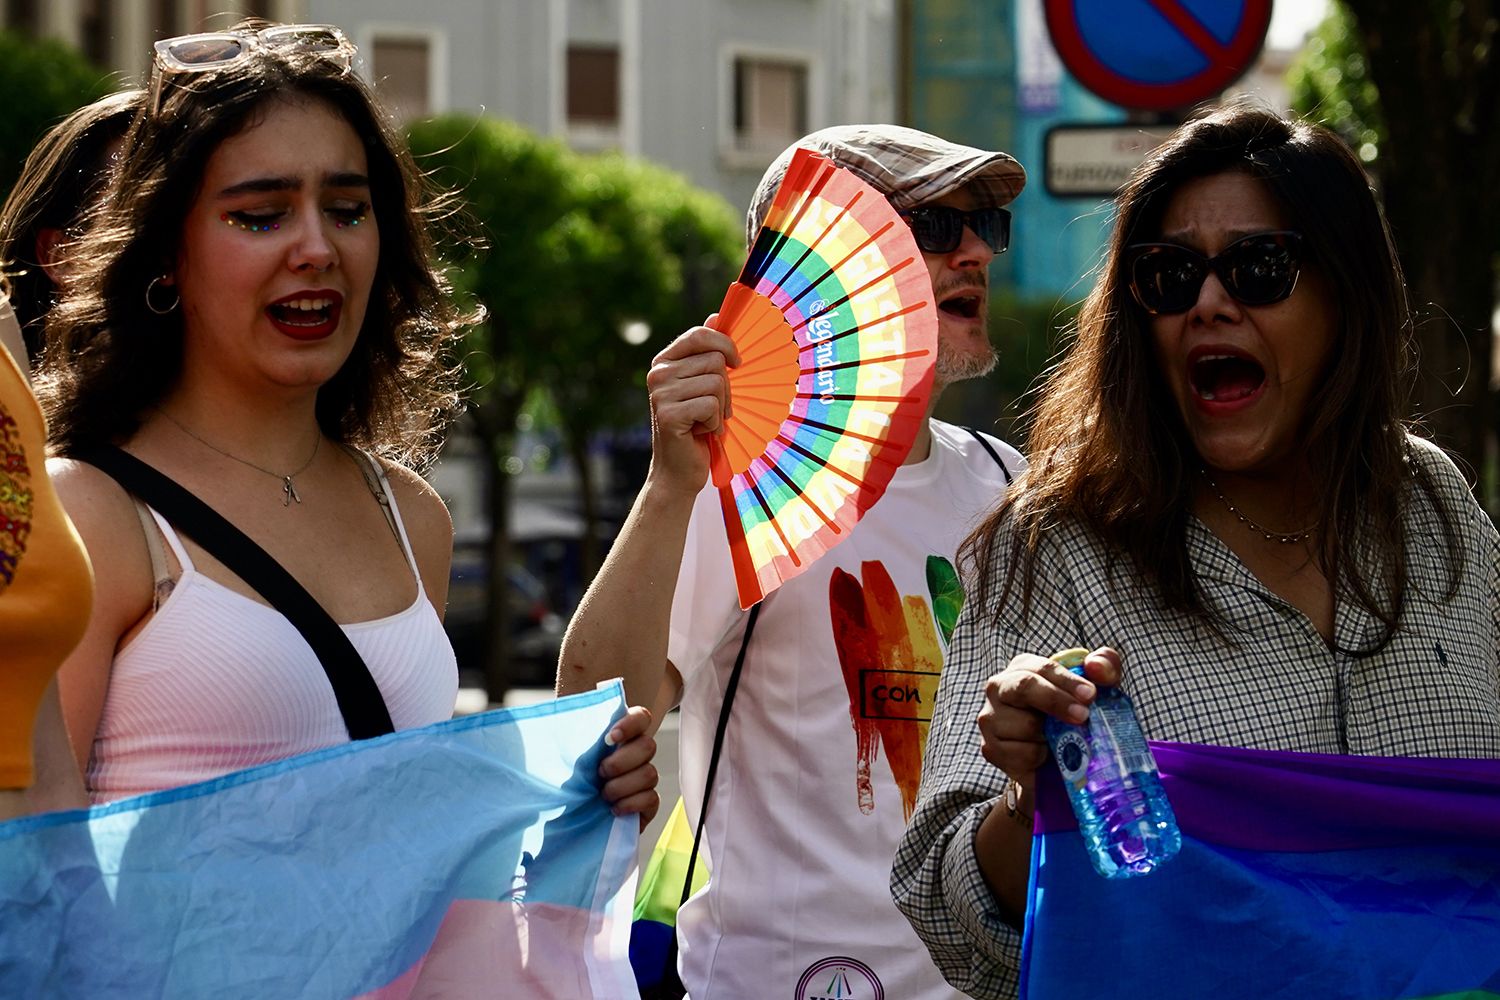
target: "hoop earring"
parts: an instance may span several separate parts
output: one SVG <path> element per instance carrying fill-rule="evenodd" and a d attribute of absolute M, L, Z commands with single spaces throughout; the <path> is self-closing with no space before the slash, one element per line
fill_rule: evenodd
<path fill-rule="evenodd" d="M 145 294 L 145 301 L 149 310 L 155 314 L 163 316 L 170 314 L 177 308 L 180 302 L 180 295 L 173 290 L 173 297 L 170 303 L 164 307 L 159 306 L 152 300 L 153 292 L 160 284 L 172 290 L 173 286 L 166 284 L 167 275 L 161 275 L 153 278 L 148 284 Z"/>

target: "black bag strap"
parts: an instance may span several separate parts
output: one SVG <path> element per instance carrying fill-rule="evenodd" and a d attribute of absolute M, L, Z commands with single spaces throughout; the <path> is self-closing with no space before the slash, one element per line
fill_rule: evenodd
<path fill-rule="evenodd" d="M 377 684 L 350 639 L 300 583 L 256 543 L 192 493 L 151 466 L 116 447 L 102 447 L 71 456 L 105 471 L 130 493 L 143 500 L 265 598 L 295 626 L 315 652 L 329 680 L 351 740 L 379 737 L 395 730 Z"/>
<path fill-rule="evenodd" d="M 1000 468 L 1008 486 L 1012 481 L 1012 474 L 996 450 L 982 433 L 971 427 L 964 427 L 964 429 L 974 437 Z"/>
<path fill-rule="evenodd" d="M 717 723 L 710 760 L 705 781 L 705 788 L 693 845 L 689 860 L 679 907 L 690 898 L 693 874 L 706 822 L 707 813 L 732 707 L 738 686 L 749 643 L 762 605 L 759 601 L 751 607 L 741 645 L 727 684 Z"/>
<path fill-rule="evenodd" d="M 710 799 L 727 729 L 729 718 L 749 644 L 761 607 L 759 602 L 750 609 L 740 648 L 727 684 L 717 723 L 693 845 L 690 853 L 679 904 L 679 908 L 690 898 L 694 872 L 704 832 Z M 678 942 L 674 932 L 665 957 L 662 980 L 648 995 L 654 998 L 681 998 L 686 994 L 677 972 Z"/>

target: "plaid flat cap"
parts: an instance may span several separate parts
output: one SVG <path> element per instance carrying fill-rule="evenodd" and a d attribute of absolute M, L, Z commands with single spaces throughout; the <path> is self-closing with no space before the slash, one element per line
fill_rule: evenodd
<path fill-rule="evenodd" d="M 829 127 L 809 134 L 787 149 L 768 167 L 752 199 L 746 218 L 747 245 L 752 245 L 797 147 L 814 149 L 881 191 L 898 211 L 929 203 L 963 187 L 973 190 L 981 207 L 998 207 L 1010 203 L 1022 190 L 1026 180 L 1024 168 L 1009 154 L 961 145 L 909 127 L 886 124 L 860 124 Z"/>

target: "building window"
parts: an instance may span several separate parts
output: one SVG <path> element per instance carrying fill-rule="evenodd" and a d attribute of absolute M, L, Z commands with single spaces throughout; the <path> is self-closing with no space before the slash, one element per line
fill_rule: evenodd
<path fill-rule="evenodd" d="M 809 93 L 807 63 L 790 59 L 747 56 L 737 56 L 734 61 L 733 84 L 733 135 L 736 148 L 747 151 L 760 150 L 779 152 L 807 132 Z"/>
<path fill-rule="evenodd" d="M 566 115 L 569 126 L 602 127 L 618 127 L 620 117 L 619 52 L 617 47 L 569 45 L 566 56 Z"/>
<path fill-rule="evenodd" d="M 376 37 L 371 48 L 372 73 L 383 101 L 399 120 L 409 121 L 429 116 L 433 111 L 431 88 L 431 42 L 426 38 L 396 37 Z"/>

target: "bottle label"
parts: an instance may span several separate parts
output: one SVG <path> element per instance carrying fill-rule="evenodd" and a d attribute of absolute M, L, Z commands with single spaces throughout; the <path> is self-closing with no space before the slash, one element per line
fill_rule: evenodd
<path fill-rule="evenodd" d="M 1146 741 L 1129 708 L 1123 705 L 1118 707 L 1112 706 L 1105 710 L 1108 716 L 1110 734 L 1114 742 L 1121 774 L 1142 773 L 1157 773 L 1157 767 Z"/>
<path fill-rule="evenodd" d="M 1055 757 L 1064 782 L 1077 788 L 1082 788 L 1086 781 L 1091 754 L 1087 740 L 1081 730 L 1071 726 L 1058 737 L 1053 747 Z"/>

